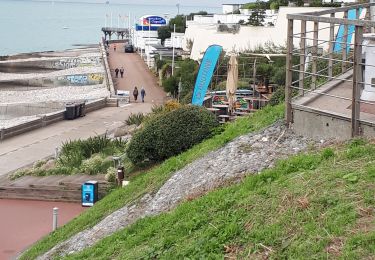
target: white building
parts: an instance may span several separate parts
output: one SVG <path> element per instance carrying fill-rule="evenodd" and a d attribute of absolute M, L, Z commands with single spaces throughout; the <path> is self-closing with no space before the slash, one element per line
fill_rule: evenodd
<path fill-rule="evenodd" d="M 201 58 L 207 47 L 213 44 L 217 44 L 222 46 L 224 50 L 228 52 L 232 51 L 239 52 L 254 49 L 259 46 L 268 43 L 273 43 L 277 45 L 286 46 L 287 26 L 286 14 L 311 12 L 330 9 L 332 8 L 316 7 L 280 7 L 279 11 L 275 20 L 274 26 L 262 26 L 258 27 L 254 26 L 240 26 L 239 31 L 229 32 L 223 32 L 218 30 L 218 25 L 215 23 L 200 23 L 193 21 L 189 22 L 185 33 L 184 50 L 191 51 L 191 58 L 197 60 Z M 329 39 L 329 25 L 322 24 L 321 26 L 326 28 L 319 31 L 319 36 L 323 38 Z M 313 23 L 307 23 L 307 29 L 308 33 L 307 38 L 312 38 Z M 296 32 L 300 30 L 300 23 L 294 23 Z M 295 38 L 296 39 L 295 43 L 297 47 L 299 43 L 299 38 Z M 308 40 L 306 45 L 312 45 L 312 42 Z M 192 47 L 188 45 L 193 42 Z"/>
<path fill-rule="evenodd" d="M 233 13 L 234 12 L 240 9 L 243 5 L 244 4 L 222 4 L 222 10 L 223 14 Z"/>
<path fill-rule="evenodd" d="M 187 21 L 187 26 L 191 25 L 192 24 L 230 24 L 247 23 L 252 12 L 252 10 L 246 9 L 240 9 L 243 10 L 247 10 L 247 11 L 240 14 L 223 14 L 201 15 L 195 15 L 192 21 Z M 277 17 L 277 12 L 274 10 L 272 10 L 268 9 L 270 10 L 265 10 L 265 11 L 264 25 L 268 27 L 269 23 L 275 24 Z"/>
<path fill-rule="evenodd" d="M 137 48 L 143 49 L 144 50 L 148 44 L 160 44 L 160 39 L 158 39 L 158 33 L 157 31 L 159 27 L 168 25 L 167 24 L 167 19 L 160 16 L 150 15 L 146 15 L 141 17 L 135 25 L 134 28 L 134 33 L 132 41 L 134 46 Z"/>
<path fill-rule="evenodd" d="M 184 38 L 185 34 L 183 33 L 174 33 L 172 32 L 171 34 L 171 38 L 165 39 L 164 43 L 164 47 L 170 47 L 181 48 L 182 50 L 183 46 Z"/>

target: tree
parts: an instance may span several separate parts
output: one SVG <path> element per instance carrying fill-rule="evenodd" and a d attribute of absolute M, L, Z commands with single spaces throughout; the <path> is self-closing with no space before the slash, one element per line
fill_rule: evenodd
<path fill-rule="evenodd" d="M 173 28 L 175 24 L 176 26 L 176 32 L 183 33 L 185 32 L 186 26 L 186 19 L 184 15 L 176 15 L 174 18 L 170 19 L 169 24 L 170 31 L 173 32 Z"/>
<path fill-rule="evenodd" d="M 178 88 L 178 81 L 176 77 L 174 76 L 172 76 L 168 78 L 163 80 L 162 85 L 165 91 L 172 94 L 174 98 L 175 97 L 177 96 Z"/>
<path fill-rule="evenodd" d="M 170 38 L 171 36 L 171 32 L 169 27 L 167 26 L 162 26 L 158 28 L 158 38 L 161 39 L 161 43 L 164 44 L 165 39 Z"/>
<path fill-rule="evenodd" d="M 180 99 L 183 99 L 187 94 L 193 90 L 195 82 L 199 67 L 197 62 L 191 59 L 185 59 L 179 63 L 179 68 L 176 72 L 176 78 L 178 78 L 178 80 L 181 80 L 182 86 L 182 91 L 180 94 Z"/>
<path fill-rule="evenodd" d="M 263 24 L 265 16 L 265 10 L 263 9 L 254 9 L 251 14 L 248 21 L 248 24 L 254 26 L 263 26 Z"/>
<path fill-rule="evenodd" d="M 198 12 L 193 12 L 188 15 L 187 14 L 187 18 L 186 16 L 187 20 L 192 20 L 195 14 L 196 15 L 207 15 L 209 14 L 205 11 L 200 11 Z"/>

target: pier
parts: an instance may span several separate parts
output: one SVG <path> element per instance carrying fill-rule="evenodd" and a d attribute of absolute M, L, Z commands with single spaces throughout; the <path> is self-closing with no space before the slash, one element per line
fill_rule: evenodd
<path fill-rule="evenodd" d="M 104 27 L 101 29 L 104 34 L 104 39 L 107 40 L 107 36 L 108 36 L 108 40 L 111 40 L 113 34 L 115 34 L 117 35 L 117 39 L 122 39 L 122 40 L 126 39 L 129 40 L 130 38 L 130 32 L 128 28 L 107 27 L 106 27 Z"/>

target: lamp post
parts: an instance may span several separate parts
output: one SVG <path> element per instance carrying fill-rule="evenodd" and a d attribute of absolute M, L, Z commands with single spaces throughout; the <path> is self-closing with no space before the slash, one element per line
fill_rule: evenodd
<path fill-rule="evenodd" d="M 151 29 L 151 25 L 150 16 L 148 19 L 149 28 L 148 37 L 148 46 L 147 61 L 148 66 L 150 69 L 150 39 Z"/>
<path fill-rule="evenodd" d="M 176 25 L 174 24 L 173 28 L 174 26 L 174 28 L 172 40 L 172 77 L 174 74 L 174 68 L 175 52 L 175 48 L 174 39 L 175 35 Z"/>

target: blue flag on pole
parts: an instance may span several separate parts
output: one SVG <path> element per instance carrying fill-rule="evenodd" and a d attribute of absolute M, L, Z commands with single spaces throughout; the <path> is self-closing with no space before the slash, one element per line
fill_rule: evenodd
<path fill-rule="evenodd" d="M 355 26 L 353 25 L 349 25 L 348 28 L 348 32 L 347 36 L 346 43 L 344 42 L 345 38 L 345 34 L 344 36 L 345 30 L 344 25 L 340 25 L 337 34 L 336 39 L 334 45 L 334 52 L 338 53 L 342 51 L 343 46 L 346 46 L 346 52 L 349 53 L 350 48 L 350 44 L 352 40 L 352 35 L 354 35 Z M 357 19 L 357 13 L 356 9 L 350 9 L 348 12 L 348 18 L 346 19 L 353 20 Z M 359 8 L 359 12 L 358 17 L 360 16 L 362 9 L 363 8 Z"/>
<path fill-rule="evenodd" d="M 199 71 L 196 79 L 194 91 L 192 99 L 192 104 L 195 105 L 202 106 L 206 92 L 211 81 L 213 74 L 215 68 L 221 52 L 222 51 L 222 47 L 218 45 L 211 45 L 206 50 L 199 68 Z"/>

